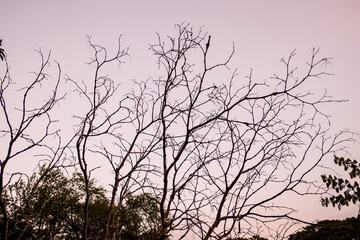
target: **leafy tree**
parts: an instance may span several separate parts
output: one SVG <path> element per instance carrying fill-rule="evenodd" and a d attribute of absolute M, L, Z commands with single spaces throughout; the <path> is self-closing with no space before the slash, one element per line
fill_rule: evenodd
<path fill-rule="evenodd" d="M 82 213 L 83 215 L 83 202 L 84 196 L 81 175 L 75 174 L 69 179 L 65 177 L 60 169 L 56 168 L 52 169 L 46 175 L 42 174 L 48 169 L 43 165 L 38 173 L 34 173 L 27 181 L 20 179 L 9 187 L 6 199 L 10 207 L 10 228 L 9 237 L 13 239 L 17 238 L 22 239 L 74 239 L 78 238 L 81 227 L 80 223 L 83 222 Z M 106 212 L 108 201 L 105 196 L 105 190 L 100 187 L 96 187 L 92 181 L 91 190 L 92 195 L 90 217 L 92 220 L 91 230 L 94 236 L 99 235 L 99 229 L 103 229 L 99 225 L 104 224 L 104 208 Z"/>
<path fill-rule="evenodd" d="M 360 239 L 360 217 L 356 218 L 348 218 L 344 220 L 327 220 L 319 221 L 318 223 L 307 226 L 302 230 L 290 235 L 289 240 L 317 240 L 321 239 L 334 240 L 338 240 L 342 239 L 347 240 L 353 239 L 354 240 Z"/>
<path fill-rule="evenodd" d="M 141 194 L 136 196 L 129 196 L 126 202 L 126 212 L 122 215 L 123 229 L 120 235 L 120 239 L 127 240 L 137 239 L 140 240 L 154 240 L 159 239 L 159 234 L 158 230 L 161 219 L 159 208 L 156 200 L 147 194 Z"/>
<path fill-rule="evenodd" d="M 74 173 L 71 178 L 67 178 L 59 168 L 54 168 L 45 175 L 42 174 L 47 170 L 46 166 L 42 166 L 38 173 L 34 173 L 27 181 L 20 179 L 10 186 L 5 198 L 10 207 L 9 239 L 82 239 L 81 230 L 84 219 L 84 203 L 85 195 L 83 190 L 84 186 L 84 182 L 80 173 Z M 116 212 L 121 227 L 112 235 L 117 239 L 134 239 L 145 240 L 156 239 L 156 233 L 159 223 L 159 209 L 154 199 L 147 194 L 141 194 L 134 196 L 129 196 L 124 207 Z M 105 222 L 109 205 L 109 201 L 106 197 L 104 188 L 95 186 L 95 182 L 90 180 L 90 190 L 88 235 L 89 239 L 102 239 Z M 36 187 L 34 187 L 42 175 L 44 177 Z"/>
<path fill-rule="evenodd" d="M 354 204 L 360 200 L 360 187 L 358 182 L 349 180 L 350 179 L 356 179 L 360 178 L 360 164 L 355 160 L 346 159 L 346 160 L 342 157 L 340 158 L 334 155 L 334 161 L 338 166 L 343 167 L 344 171 L 348 171 L 349 178 L 349 179 L 338 177 L 331 175 L 325 175 L 325 174 L 321 176 L 324 183 L 326 183 L 327 188 L 335 190 L 336 194 L 329 197 L 325 197 L 321 199 L 322 205 L 327 207 L 331 203 L 333 207 L 337 206 L 340 210 L 342 206 L 348 206 L 350 202 Z"/>

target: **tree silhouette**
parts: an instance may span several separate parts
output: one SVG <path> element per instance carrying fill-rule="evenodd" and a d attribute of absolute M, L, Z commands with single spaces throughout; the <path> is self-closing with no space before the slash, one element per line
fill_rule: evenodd
<path fill-rule="evenodd" d="M 49 161 L 49 169 L 59 164 L 64 164 L 62 155 L 66 145 L 62 146 L 58 129 L 53 128 L 55 120 L 52 116 L 52 112 L 55 107 L 63 98 L 63 96 L 58 96 L 58 88 L 61 76 L 61 69 L 59 64 L 55 64 L 58 68 L 58 75 L 55 81 L 51 81 L 47 72 L 50 60 L 50 54 L 44 55 L 40 50 L 38 52 L 41 58 L 41 62 L 39 70 L 33 73 L 34 78 L 26 82 L 24 87 L 20 89 L 14 89 L 14 81 L 10 74 L 10 68 L 5 60 L 6 67 L 0 79 L 0 127 L 2 146 L 0 150 L 0 209 L 2 218 L 1 221 L 1 230 L 0 234 L 3 239 L 7 239 L 9 227 L 9 213 L 8 204 L 4 199 L 4 193 L 6 189 L 13 180 L 23 175 L 23 171 L 7 171 L 9 164 L 23 156 L 37 149 L 42 161 Z M 37 93 L 40 87 L 51 89 L 45 92 L 47 96 Z M 15 96 L 19 101 L 12 102 L 10 98 Z M 28 222 L 25 218 L 25 229 Z"/>
<path fill-rule="evenodd" d="M 284 197 L 319 193 L 313 180 L 307 178 L 325 156 L 339 152 L 351 137 L 346 130 L 331 136 L 327 132 L 329 117 L 321 110 L 321 105 L 341 102 L 311 91 L 309 84 L 321 77 L 330 75 L 323 69 L 331 59 L 320 57 L 319 49 L 313 49 L 305 68 L 300 71 L 292 63 L 297 54 L 293 51 L 288 58 L 280 60 L 285 71 L 266 80 L 258 80 L 254 78 L 251 70 L 245 78 L 239 77 L 237 70 L 230 70 L 229 64 L 235 53 L 235 47 L 230 47 L 228 55 L 223 58 L 211 54 L 218 47 L 211 42 L 210 36 L 201 30 L 195 31 L 188 23 L 176 26 L 176 35 L 163 38 L 157 33 L 157 41 L 149 46 L 156 59 L 160 76 L 135 81 L 132 89 L 125 92 L 119 86 L 121 82 L 110 73 L 129 57 L 128 48 L 122 48 L 120 37 L 115 52 L 93 42 L 90 36 L 88 42 L 93 55 L 89 65 L 92 77 L 82 80 L 66 75 L 65 80 L 74 87 L 67 95 L 76 94 L 81 111 L 74 112 L 74 131 L 70 137 L 68 131 L 58 131 L 48 127 L 40 140 L 35 140 L 34 131 L 24 134 L 27 127 L 42 116 L 48 117 L 48 125 L 53 124 L 51 108 L 60 101 L 57 97 L 58 83 L 46 104 L 28 112 L 27 105 L 23 104 L 20 126 L 14 128 L 4 93 L 8 90 L 10 76 L 7 70 L 1 81 L 1 110 L 5 118 L 5 125 L 1 122 L 3 136 L 8 136 L 8 154 L 2 155 L 1 181 L 4 181 L 6 163 L 36 145 L 40 151 L 49 151 L 47 170 L 41 175 L 45 179 L 52 169 L 60 167 L 69 171 L 77 169 L 80 174 L 78 179 L 82 200 L 78 216 L 76 238 L 87 239 L 119 239 L 134 236 L 134 230 L 142 226 L 144 238 L 164 240 L 175 236 L 179 239 L 186 239 L 192 236 L 198 239 L 225 239 L 240 232 L 254 237 L 258 232 L 253 227 L 262 225 L 271 229 L 269 222 L 277 222 L 281 220 L 298 221 L 294 214 L 294 209 L 277 201 Z M 107 183 L 108 189 L 95 209 L 107 209 L 100 214 L 99 225 L 93 226 L 92 209 L 97 195 L 91 190 L 92 183 L 103 176 L 100 169 L 110 169 L 112 182 Z M 5 192 L 16 179 L 17 174 L 1 185 L 2 235 L 5 240 L 13 216 Z M 47 76 L 42 72 L 49 60 L 43 57 L 42 68 L 35 81 L 25 88 L 24 103 L 34 86 Z M 14 155 L 11 149 L 19 138 L 30 144 Z M 50 136 L 58 136 L 58 145 L 51 147 L 47 144 L 40 144 Z M 134 216 L 124 214 L 129 206 L 134 206 Z M 32 226 L 29 220 L 22 228 L 25 233 Z M 119 232 L 126 224 L 127 232 Z"/>

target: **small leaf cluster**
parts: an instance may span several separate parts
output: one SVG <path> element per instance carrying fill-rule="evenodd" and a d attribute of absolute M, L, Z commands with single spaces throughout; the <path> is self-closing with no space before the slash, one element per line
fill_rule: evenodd
<path fill-rule="evenodd" d="M 327 175 L 323 174 L 325 175 L 321 175 L 323 181 L 326 185 L 327 188 L 336 190 L 336 194 L 329 197 L 322 198 L 321 201 L 322 205 L 327 207 L 331 203 L 333 207 L 337 206 L 340 210 L 342 206 L 347 206 L 351 203 L 355 203 L 360 201 L 360 187 L 357 181 L 350 182 L 348 179 L 335 176 L 331 175 Z M 360 164 L 355 160 L 345 159 L 342 157 L 340 158 L 334 155 L 334 161 L 338 166 L 342 166 L 345 171 L 348 172 L 350 179 L 355 179 L 360 177 Z"/>
<path fill-rule="evenodd" d="M 1 48 L 2 43 L 2 39 L 0 39 L 0 59 L 3 60 L 5 59 L 5 53 L 3 48 Z"/>

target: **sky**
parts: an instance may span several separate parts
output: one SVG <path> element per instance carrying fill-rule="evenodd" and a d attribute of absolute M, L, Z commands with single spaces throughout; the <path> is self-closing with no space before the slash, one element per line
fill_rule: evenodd
<path fill-rule="evenodd" d="M 311 55 L 311 49 L 320 47 L 321 56 L 332 57 L 332 64 L 326 70 L 334 74 L 323 78 L 314 88 L 324 89 L 336 99 L 347 99 L 346 103 L 332 105 L 326 109 L 331 116 L 332 128 L 335 131 L 346 128 L 360 134 L 360 96 L 359 92 L 360 86 L 360 1 L 354 0 L 337 1 L 331 0 L 318 0 L 286 1 L 282 0 L 226 1 L 203 0 L 191 1 L 144 1 L 80 0 L 74 1 L 66 0 L 60 1 L 38 0 L 26 1 L 14 0 L 10 1 L 0 0 L 0 34 L 12 71 L 13 78 L 26 79 L 38 65 L 39 58 L 33 49 L 51 50 L 53 59 L 61 64 L 63 73 L 80 78 L 86 74 L 86 63 L 91 53 L 86 41 L 86 36 L 90 34 L 95 41 L 110 48 L 116 45 L 118 36 L 122 35 L 122 46 L 129 46 L 130 60 L 122 69 L 126 77 L 123 77 L 125 83 L 131 79 L 146 79 L 156 72 L 155 59 L 148 50 L 149 44 L 156 41 L 156 32 L 164 36 L 175 33 L 175 24 L 188 23 L 196 29 L 201 28 L 212 36 L 213 59 L 224 59 L 230 52 L 234 43 L 236 53 L 229 67 L 238 69 L 239 76 L 246 76 L 249 72 L 249 67 L 253 69 L 254 77 L 264 79 L 283 69 L 279 59 L 288 57 L 296 48 L 296 63 L 303 68 Z M 358 209 L 357 205 L 340 210 L 329 208 L 321 208 L 318 197 L 299 201 L 301 212 L 307 220 L 342 218 L 356 216 Z M 360 159 L 360 145 L 349 145 L 350 158 Z"/>

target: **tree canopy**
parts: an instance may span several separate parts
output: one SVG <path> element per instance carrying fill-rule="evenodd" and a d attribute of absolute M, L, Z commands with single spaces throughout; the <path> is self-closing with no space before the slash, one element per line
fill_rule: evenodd
<path fill-rule="evenodd" d="M 10 218 L 8 239 L 81 239 L 81 226 L 84 221 L 84 201 L 85 197 L 83 189 L 84 185 L 81 173 L 74 173 L 70 178 L 66 177 L 61 169 L 57 168 L 49 169 L 45 166 L 41 166 L 39 172 L 34 173 L 26 182 L 22 178 L 10 185 L 5 195 L 5 198 L 9 205 L 9 212 Z M 147 194 L 140 194 L 135 196 L 129 195 L 124 206 L 118 206 L 115 211 L 119 214 L 114 214 L 118 219 L 120 227 L 113 233 L 114 239 L 134 239 L 145 240 L 156 239 L 156 232 L 157 228 L 160 223 L 159 210 L 155 199 Z M 104 188 L 96 186 L 94 181 L 90 181 L 90 188 L 91 198 L 89 204 L 89 230 L 88 228 L 89 239 L 102 239 L 106 216 L 109 205 L 109 201 L 106 197 Z M 44 175 L 44 171 L 48 171 L 48 173 Z"/>
<path fill-rule="evenodd" d="M 293 234 L 289 238 L 289 240 L 317 240 L 321 239 L 334 240 L 346 239 L 347 240 L 353 239 L 354 240 L 360 239 L 360 218 L 351 217 L 353 218 L 349 218 L 342 220 L 323 220 L 305 227 L 304 229 Z"/>

